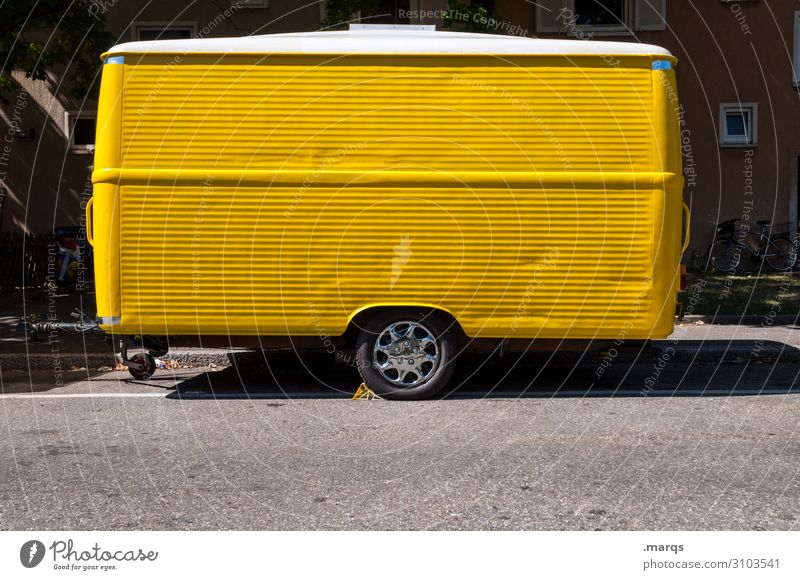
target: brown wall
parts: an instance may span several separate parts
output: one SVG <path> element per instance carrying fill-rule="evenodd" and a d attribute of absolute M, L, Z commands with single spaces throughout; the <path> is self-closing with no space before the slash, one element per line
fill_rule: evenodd
<path fill-rule="evenodd" d="M 781 224 L 797 219 L 796 161 L 800 153 L 800 99 L 792 82 L 793 14 L 800 4 L 788 0 L 768 2 L 761 0 L 733 4 L 717 1 L 667 0 L 667 30 L 595 38 L 602 40 L 640 41 L 665 46 L 679 58 L 677 70 L 686 131 L 685 168 L 687 175 L 686 199 L 692 204 L 692 249 L 705 250 L 718 220 L 750 214 L 752 220 L 765 218 Z M 21 124 L 35 127 L 42 140 L 14 143 L 7 178 L 10 188 L 2 218 L 2 230 L 26 227 L 33 231 L 45 231 L 54 225 L 75 222 L 80 212 L 78 203 L 85 187 L 91 156 L 66 153 L 61 120 L 64 106 L 79 108 L 80 104 L 53 97 L 44 83 L 33 83 Z M 191 4 L 172 0 L 149 4 L 143 12 L 132 2 L 116 2 L 107 14 L 108 24 L 121 41 L 129 41 L 131 21 L 194 21 L 199 35 L 226 36 L 319 29 L 320 7 L 291 0 L 270 0 L 268 9 L 241 9 L 219 21 L 222 3 L 209 1 Z M 753 197 L 745 195 L 745 147 L 718 147 L 719 104 L 725 102 L 758 102 L 758 144 L 752 155 Z M 520 0 L 495 0 L 495 17 L 535 36 L 534 5 Z M 439 9 L 445 6 L 444 0 L 429 0 L 421 4 L 424 9 Z M 0 129 L 5 135 L 6 127 L 0 120 Z M 8 118 L 9 105 L 2 110 Z M 753 200 L 752 210 L 745 202 Z"/>
<path fill-rule="evenodd" d="M 754 219 L 771 219 L 776 224 L 797 221 L 796 207 L 797 195 L 796 184 L 790 184 L 790 173 L 800 152 L 800 102 L 792 74 L 792 54 L 794 38 L 794 12 L 800 5 L 794 2 L 746 2 L 728 4 L 716 0 L 695 4 L 688 0 L 671 0 L 668 14 L 669 32 L 642 34 L 642 41 L 665 45 L 680 59 L 678 68 L 679 90 L 686 114 L 697 176 L 696 186 L 686 188 L 687 198 L 693 205 L 694 247 L 704 249 L 718 220 L 750 214 Z M 745 194 L 746 147 L 718 147 L 719 104 L 724 102 L 758 102 L 758 144 L 752 151 L 752 175 L 753 195 Z M 699 14 L 695 6 L 703 7 Z"/>
<path fill-rule="evenodd" d="M 692 205 L 692 250 L 704 251 L 712 239 L 715 224 L 720 220 L 748 215 L 754 229 L 756 219 L 771 219 L 776 224 L 797 223 L 796 159 L 800 154 L 800 101 L 792 77 L 792 54 L 794 38 L 794 10 L 800 10 L 800 3 L 786 0 L 768 2 L 763 0 L 728 3 L 717 0 L 667 0 L 667 30 L 637 32 L 633 34 L 613 36 L 594 36 L 598 40 L 642 42 L 667 47 L 679 60 L 677 71 L 680 99 L 684 109 L 685 129 L 684 170 L 688 172 L 684 198 Z M 758 143 L 755 148 L 720 147 L 718 143 L 719 105 L 733 102 L 758 102 Z M 527 9 L 530 29 L 535 31 L 534 9 L 521 8 L 516 0 L 498 0 L 497 13 L 521 18 Z M 745 152 L 752 148 L 752 196 L 745 194 Z M 553 38 L 559 35 L 540 35 Z"/>

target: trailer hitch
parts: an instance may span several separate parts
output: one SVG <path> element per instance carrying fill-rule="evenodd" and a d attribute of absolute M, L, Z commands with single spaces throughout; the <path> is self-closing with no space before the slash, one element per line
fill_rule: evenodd
<path fill-rule="evenodd" d="M 99 322 L 84 313 L 80 310 L 76 309 L 71 315 L 77 322 L 68 322 L 53 320 L 42 321 L 36 314 L 20 321 L 16 330 L 26 331 L 31 338 L 35 339 L 42 335 L 47 335 L 60 332 L 82 334 L 97 331 L 102 332 Z M 155 371 L 157 366 L 154 356 L 149 353 L 138 353 L 128 358 L 128 344 L 125 337 L 120 337 L 118 343 L 117 361 L 121 364 L 128 367 L 129 371 L 134 378 L 148 381 Z M 160 354 L 161 350 L 156 350 L 155 354 Z"/>
<path fill-rule="evenodd" d="M 39 320 L 35 315 L 30 316 L 27 320 L 22 320 L 16 329 L 20 330 L 27 330 L 31 337 L 35 338 L 40 334 L 49 334 L 55 332 L 76 333 L 80 334 L 94 331 L 99 328 L 99 323 L 78 309 L 71 313 L 71 317 L 77 319 L 77 322 L 68 322 L 51 320 L 43 321 Z"/>

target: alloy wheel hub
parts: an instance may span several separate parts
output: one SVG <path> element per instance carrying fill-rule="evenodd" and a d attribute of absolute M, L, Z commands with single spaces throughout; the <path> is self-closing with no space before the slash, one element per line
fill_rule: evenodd
<path fill-rule="evenodd" d="M 402 321 L 391 324 L 378 334 L 373 351 L 375 367 L 385 379 L 396 385 L 407 387 L 417 386 L 426 382 L 434 375 L 439 366 L 440 359 L 438 342 L 431 331 L 421 323 L 410 321 Z"/>

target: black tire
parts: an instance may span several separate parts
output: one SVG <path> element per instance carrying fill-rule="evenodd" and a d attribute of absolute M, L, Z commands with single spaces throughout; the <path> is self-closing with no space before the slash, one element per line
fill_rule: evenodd
<path fill-rule="evenodd" d="M 442 390 L 451 379 L 455 366 L 456 342 L 448 320 L 434 311 L 403 309 L 379 312 L 366 321 L 356 340 L 356 364 L 363 381 L 373 392 L 387 399 L 406 400 L 428 398 Z M 437 357 L 434 365 L 433 356 Z"/>
<path fill-rule="evenodd" d="M 720 272 L 727 273 L 735 272 L 738 268 L 741 262 L 742 255 L 741 250 L 736 243 L 725 239 L 715 240 L 709 247 L 708 254 L 708 263 L 716 270 Z"/>
<path fill-rule="evenodd" d="M 780 238 L 772 240 L 768 245 L 765 260 L 768 266 L 773 270 L 777 272 L 784 272 L 791 271 L 797 260 L 797 250 L 790 240 Z"/>
<path fill-rule="evenodd" d="M 136 370 L 130 366 L 128 369 L 130 374 L 137 380 L 149 380 L 156 370 L 156 363 L 154 358 L 150 354 L 144 353 L 140 353 L 131 357 L 131 361 L 144 365 L 144 370 Z"/>

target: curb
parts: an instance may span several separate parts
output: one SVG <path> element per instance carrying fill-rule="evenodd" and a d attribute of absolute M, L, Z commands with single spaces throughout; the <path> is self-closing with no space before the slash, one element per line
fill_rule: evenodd
<path fill-rule="evenodd" d="M 57 368 L 65 370 L 75 367 L 96 369 L 102 367 L 115 367 L 117 363 L 115 354 L 109 352 L 79 352 L 75 353 L 6 353 L 0 354 L 0 370 L 47 370 Z M 195 366 L 208 366 L 212 364 L 219 366 L 228 366 L 232 364 L 231 356 L 237 355 L 237 351 L 222 349 L 176 349 L 171 351 L 161 360 L 168 361 L 174 361 L 182 365 Z"/>
<path fill-rule="evenodd" d="M 677 324 L 684 324 L 699 323 L 718 325 L 731 325 L 764 327 L 783 326 L 794 326 L 800 324 L 800 314 L 796 315 L 779 315 L 772 317 L 765 314 L 763 315 L 687 315 Z"/>
<path fill-rule="evenodd" d="M 764 341 L 760 342 L 750 340 L 738 341 L 745 344 L 731 345 L 731 341 L 719 340 L 707 340 L 695 345 L 685 344 L 676 346 L 671 341 L 653 341 L 652 345 L 655 357 L 669 359 L 681 362 L 714 363 L 740 364 L 749 363 L 761 364 L 783 362 L 800 362 L 800 349 L 787 344 Z"/>
<path fill-rule="evenodd" d="M 0 355 L 0 370 L 6 371 L 11 370 L 35 370 L 56 369 L 68 370 L 74 367 L 98 368 L 108 366 L 113 367 L 117 364 L 114 355 L 110 353 L 15 353 Z"/>

